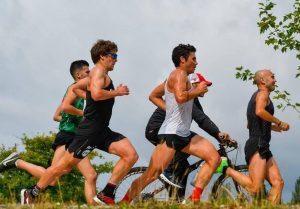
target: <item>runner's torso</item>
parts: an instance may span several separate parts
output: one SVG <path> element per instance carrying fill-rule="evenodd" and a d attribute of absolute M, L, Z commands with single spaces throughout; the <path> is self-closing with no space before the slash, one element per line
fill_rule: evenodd
<path fill-rule="evenodd" d="M 186 137 L 190 135 L 190 127 L 192 120 L 192 114 L 193 100 L 190 100 L 184 103 L 180 104 L 177 103 L 174 93 L 169 92 L 167 88 L 167 83 L 166 81 L 165 90 L 166 114 L 166 115 L 165 119 L 160 129 L 158 134 L 175 134 L 179 136 Z"/>
<path fill-rule="evenodd" d="M 88 120 L 92 120 L 97 121 L 97 125 L 101 127 L 105 127 L 109 126 L 110 119 L 112 114 L 112 110 L 114 103 L 115 99 L 113 98 L 108 99 L 104 100 L 94 101 L 92 97 L 91 96 L 91 92 L 87 90 L 86 99 L 86 107 L 84 111 L 84 117 Z M 112 80 L 110 80 L 110 82 L 108 86 L 103 89 L 109 91 L 114 90 L 114 86 Z"/>
<path fill-rule="evenodd" d="M 255 112 L 256 108 L 256 97 L 259 91 L 258 89 L 252 96 L 248 104 L 247 113 L 247 117 L 248 123 L 250 140 L 252 138 L 258 138 L 262 140 L 267 143 L 269 143 L 271 139 L 271 122 L 266 121 L 257 116 Z M 272 115 L 274 114 L 274 107 L 272 102 L 269 98 L 269 102 L 265 109 L 268 112 Z"/>

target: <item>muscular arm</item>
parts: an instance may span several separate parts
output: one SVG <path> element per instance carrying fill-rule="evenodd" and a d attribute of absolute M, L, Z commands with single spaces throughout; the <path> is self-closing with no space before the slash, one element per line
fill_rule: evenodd
<path fill-rule="evenodd" d="M 70 86 L 62 103 L 61 106 L 62 111 L 69 114 L 79 116 L 83 116 L 83 110 L 78 109 L 72 105 L 78 98 L 76 94 L 74 93 L 72 89 L 74 84 L 71 86 Z"/>
<path fill-rule="evenodd" d="M 194 101 L 192 115 L 193 120 L 197 123 L 199 127 L 215 138 L 219 141 L 220 141 L 219 136 L 220 131 L 216 124 L 204 113 L 201 105 L 198 99 L 194 99 Z"/>
<path fill-rule="evenodd" d="M 289 130 L 289 124 L 286 123 L 281 121 L 277 118 L 273 116 L 268 112 L 265 109 L 265 108 L 268 104 L 269 100 L 269 93 L 266 91 L 261 91 L 257 94 L 256 99 L 256 115 L 262 119 L 269 122 L 277 124 L 281 130 L 285 131 Z M 272 130 L 277 131 L 279 131 L 278 130 L 273 127 L 272 126 Z"/>
<path fill-rule="evenodd" d="M 128 95 L 129 93 L 127 86 L 125 86 L 119 85 L 116 89 L 111 91 L 106 90 L 102 89 L 105 88 L 105 84 L 106 75 L 104 71 L 98 70 L 94 70 L 96 71 L 93 71 L 90 79 L 90 83 L 89 85 L 91 93 L 92 98 L 96 101 L 109 99 L 114 97 L 119 96 Z"/>
<path fill-rule="evenodd" d="M 166 105 L 164 99 L 163 101 L 163 97 L 165 93 L 164 89 L 165 85 L 166 80 L 165 82 L 164 80 L 164 82 L 160 84 L 156 87 L 154 89 L 150 94 L 149 96 L 149 100 L 158 107 L 163 110 L 166 111 Z"/>
<path fill-rule="evenodd" d="M 87 86 L 89 81 L 89 77 L 86 77 L 86 78 L 79 80 L 77 83 L 73 84 L 72 89 L 72 90 L 77 96 L 86 100 L 86 96 Z"/>
<path fill-rule="evenodd" d="M 197 87 L 192 89 L 192 90 L 187 89 L 187 79 L 188 81 L 187 74 L 183 71 L 177 71 L 172 79 L 174 83 L 173 86 L 174 93 L 177 103 L 181 104 L 186 102 L 199 96 L 199 95 L 204 93 L 207 92 L 207 88 L 205 83 L 203 82 L 202 82 L 196 86 Z M 169 85 L 169 80 L 167 85 L 171 87 L 171 85 Z"/>

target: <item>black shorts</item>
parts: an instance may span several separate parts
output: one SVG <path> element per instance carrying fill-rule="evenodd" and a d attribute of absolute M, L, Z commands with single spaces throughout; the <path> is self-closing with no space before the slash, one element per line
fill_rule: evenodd
<path fill-rule="evenodd" d="M 249 139 L 248 139 L 245 145 L 244 152 L 245 150 L 245 159 L 248 165 L 249 165 L 251 157 L 258 151 L 259 154 L 262 159 L 266 159 L 267 162 L 272 156 L 273 156 L 271 151 L 270 150 L 270 146 L 268 142 L 260 141 L 260 139 L 258 138 L 251 138 Z"/>
<path fill-rule="evenodd" d="M 175 134 L 158 134 L 159 144 L 166 142 L 166 143 L 168 147 L 177 150 L 175 151 L 180 151 L 189 144 L 192 138 L 193 137 L 197 134 L 193 132 L 191 132 L 191 134 L 189 136 L 185 137 L 179 136 Z"/>
<path fill-rule="evenodd" d="M 82 159 L 88 155 L 92 150 L 96 148 L 103 151 L 108 152 L 109 146 L 114 142 L 119 141 L 125 138 L 127 138 L 126 137 L 119 133 L 112 131 L 109 127 L 105 127 L 98 130 L 93 130 L 88 133 L 88 132 L 78 129 L 74 138 L 73 142 L 69 145 L 68 149 L 69 153 L 74 153 L 73 157 L 77 158 Z"/>
<path fill-rule="evenodd" d="M 160 139 L 159 141 L 158 135 L 159 129 L 148 129 L 146 128 L 145 136 L 148 141 L 151 142 L 155 147 L 158 143 L 159 145 Z"/>
<path fill-rule="evenodd" d="M 67 148 L 72 142 L 75 136 L 75 133 L 63 131 L 59 131 L 56 135 L 56 137 L 54 143 L 52 145 L 52 149 L 55 150 L 59 146 L 65 145 L 65 149 L 67 149 Z"/>

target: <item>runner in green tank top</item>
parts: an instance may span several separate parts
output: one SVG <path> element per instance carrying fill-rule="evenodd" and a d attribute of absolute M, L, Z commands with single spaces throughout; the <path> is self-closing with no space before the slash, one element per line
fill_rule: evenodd
<path fill-rule="evenodd" d="M 53 159 L 52 160 L 52 165 L 57 164 L 62 157 L 65 153 L 66 148 L 72 141 L 79 123 L 83 116 L 84 99 L 78 97 L 73 93 L 72 89 L 74 84 L 78 81 L 88 76 L 89 72 L 89 63 L 83 60 L 79 60 L 73 62 L 70 67 L 70 72 L 75 82 L 71 85 L 68 88 L 61 103 L 56 110 L 53 119 L 58 122 L 60 122 L 59 127 L 59 131 L 53 144 L 52 147 L 55 150 Z M 27 162 L 19 158 L 18 153 L 13 153 L 5 159 L 0 163 L 0 172 L 15 167 L 26 171 L 38 179 L 44 174 L 46 169 L 40 166 L 35 165 Z M 97 173 L 93 168 L 88 158 L 85 158 L 82 162 L 77 165 L 78 168 L 83 175 L 85 180 L 85 196 L 88 204 L 94 204 L 93 198 L 96 194 L 96 185 Z M 50 183 L 53 186 L 57 183 L 54 181 Z M 25 204 L 22 201 L 21 204 Z"/>

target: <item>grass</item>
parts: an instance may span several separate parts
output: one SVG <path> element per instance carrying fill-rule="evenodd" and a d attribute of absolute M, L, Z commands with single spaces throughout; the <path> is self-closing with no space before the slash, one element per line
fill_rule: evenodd
<path fill-rule="evenodd" d="M 258 203 L 251 203 L 253 204 L 233 202 L 224 204 L 219 202 L 201 202 L 196 204 L 192 203 L 184 204 L 177 204 L 165 202 L 155 202 L 149 201 L 147 202 L 141 202 L 130 205 L 125 204 L 113 206 L 106 206 L 102 205 L 98 206 L 78 205 L 75 203 L 68 203 L 62 204 L 56 203 L 58 204 L 47 202 L 41 202 L 32 206 L 24 206 L 17 204 L 13 203 L 5 205 L 0 205 L 0 208 L 15 209 L 24 209 L 28 208 L 41 209 L 84 209 L 88 208 L 93 209 L 103 208 L 114 209 L 254 209 L 258 208 L 263 209 L 289 209 L 291 208 L 296 209 L 300 209 L 300 205 L 283 204 L 281 205 L 273 205 L 265 201 Z"/>

